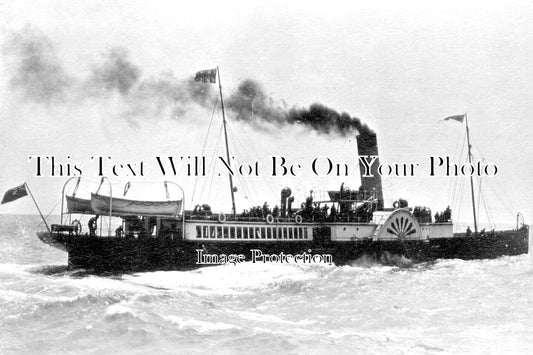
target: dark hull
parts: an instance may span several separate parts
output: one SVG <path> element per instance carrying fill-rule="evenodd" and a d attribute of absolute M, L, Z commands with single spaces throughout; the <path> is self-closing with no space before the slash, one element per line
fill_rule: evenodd
<path fill-rule="evenodd" d="M 39 238 L 46 243 L 67 251 L 69 267 L 87 269 L 97 273 L 104 272 L 129 272 L 159 270 L 183 270 L 197 268 L 208 265 L 198 264 L 198 250 L 203 250 L 205 254 L 243 254 L 246 260 L 250 261 L 252 256 L 251 249 L 258 249 L 264 254 L 300 254 L 305 252 L 315 254 L 331 254 L 333 263 L 339 265 L 348 264 L 364 256 L 380 261 L 387 261 L 390 255 L 404 256 L 413 262 L 422 262 L 445 258 L 472 259 L 488 259 L 508 255 L 528 254 L 529 228 L 525 226 L 518 230 L 501 231 L 492 235 L 476 236 L 457 235 L 453 238 L 438 238 L 421 241 L 378 241 L 364 240 L 345 242 L 318 241 L 286 242 L 250 242 L 194 241 L 182 240 L 179 236 L 134 238 L 114 237 L 91 237 L 87 235 L 71 235 L 56 233 L 39 233 Z"/>

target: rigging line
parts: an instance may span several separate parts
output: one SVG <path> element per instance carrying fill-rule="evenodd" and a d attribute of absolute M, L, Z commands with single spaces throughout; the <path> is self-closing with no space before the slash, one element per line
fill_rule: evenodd
<path fill-rule="evenodd" d="M 450 187 L 453 186 L 453 187 L 450 192 L 451 196 L 451 201 L 455 201 L 457 197 L 458 192 L 458 188 L 457 186 L 461 179 L 450 175 L 450 179 L 453 179 L 453 182 L 450 183 Z M 461 163 L 463 158 L 464 152 L 464 147 L 466 143 L 466 132 L 463 136 L 463 143 L 460 152 L 459 160 Z"/>
<path fill-rule="evenodd" d="M 210 177 L 212 181 L 212 179 L 214 174 L 214 167 L 219 148 L 219 143 L 221 136 L 222 130 L 222 126 L 221 124 L 219 131 L 214 147 L 213 154 L 209 162 L 209 165 L 207 169 L 207 177 L 204 178 L 204 182 L 201 189 L 200 190 L 200 201 L 204 198 L 206 186 L 209 182 Z M 192 201 L 191 204 L 194 204 L 194 201 Z"/>
<path fill-rule="evenodd" d="M 237 157 L 242 157 L 249 158 L 242 152 L 245 150 L 241 150 L 241 146 L 239 146 L 238 142 L 235 137 L 236 135 L 230 123 L 228 121 L 227 126 L 229 132 L 230 132 L 229 136 L 232 144 L 232 148 L 234 152 Z M 237 178 L 241 181 L 242 176 L 239 174 L 237 174 Z M 239 161 L 243 161 L 240 158 Z"/>
<path fill-rule="evenodd" d="M 231 126 L 229 126 L 229 128 L 232 132 L 231 137 L 232 137 L 235 148 L 236 151 L 241 149 L 246 152 L 246 150 L 239 141 L 234 139 L 235 135 Z M 245 179 L 243 179 L 239 176 L 238 175 L 239 180 L 243 186 L 245 186 L 248 191 L 248 195 L 252 195 L 250 193 L 250 188 L 249 190 L 248 185 L 245 181 Z M 250 184 L 255 192 L 257 198 L 259 195 L 255 187 L 255 184 L 252 183 Z M 263 178 L 262 181 L 267 181 L 267 185 L 268 184 L 268 180 L 267 180 Z M 244 156 L 248 156 L 245 153 Z"/>
<path fill-rule="evenodd" d="M 460 218 L 462 210 L 462 202 L 460 198 L 457 198 L 456 202 L 455 200 L 456 212 L 456 216 L 454 219 L 455 221 L 460 222 L 461 220 Z M 459 188 L 460 192 L 462 192 L 464 184 L 462 181 Z M 459 228 L 459 224 L 458 222 L 458 226 Z M 460 193 L 459 196 L 461 195 Z M 464 222 L 463 223 L 464 225 Z"/>
<path fill-rule="evenodd" d="M 450 203 L 451 203 L 453 214 L 458 215 L 458 211 L 459 207 L 457 202 L 456 199 L 457 194 L 454 194 L 453 198 Z"/>
<path fill-rule="evenodd" d="M 63 198 L 62 196 L 61 198 L 57 200 L 56 204 L 52 208 L 44 218 L 45 219 L 52 214 L 52 211 L 56 208 L 59 203 Z"/>
<path fill-rule="evenodd" d="M 490 219 L 492 218 L 492 222 L 494 228 L 495 226 L 495 222 L 488 208 L 487 207 L 486 201 L 484 196 L 481 196 L 481 187 L 479 193 L 479 194 L 482 199 L 487 216 L 489 220 L 489 224 L 491 223 Z M 477 152 L 479 153 L 483 161 L 487 160 L 486 159 L 482 152 L 480 148 L 480 146 L 477 142 L 477 141 L 473 135 L 471 135 L 472 140 L 475 144 Z M 504 207 L 508 209 L 508 206 L 505 205 L 505 200 L 504 202 L 502 198 L 501 200 L 504 205 Z M 514 215 L 511 210 L 508 210 L 509 213 L 514 216 Z M 478 200 L 478 204 L 479 206 L 479 202 Z M 480 179 L 481 181 L 481 176 Z M 490 188 L 490 183 L 489 186 Z"/>
<path fill-rule="evenodd" d="M 239 140 L 235 140 L 235 138 L 233 138 L 237 135 L 235 134 L 231 125 L 228 120 L 228 127 L 231 133 L 231 135 L 230 135 L 236 150 L 239 145 L 241 146 L 243 151 L 247 151 L 242 145 Z M 271 190 L 270 193 L 274 193 L 275 189 L 274 189 L 271 181 L 263 177 L 262 180 L 265 184 Z M 249 135 L 245 134 L 246 139 L 248 139 L 248 146 L 251 147 L 254 152 L 255 152 L 256 156 L 258 156 L 257 151 L 256 151 L 254 146 L 249 140 Z M 250 184 L 255 193 L 256 196 L 259 197 L 259 193 L 257 191 L 255 187 L 255 184 Z M 247 157 L 249 156 L 245 154 L 246 158 Z"/>
<path fill-rule="evenodd" d="M 478 185 L 477 183 L 478 191 L 478 197 L 477 206 L 480 206 L 480 201 L 482 196 L 481 191 L 482 182 L 483 182 L 481 175 L 478 180 Z M 479 222 L 481 215 L 481 211 L 478 210 L 477 213 L 477 218 Z"/>
<path fill-rule="evenodd" d="M 460 179 L 458 195 L 457 195 L 455 200 L 454 201 L 453 206 L 457 206 L 455 208 L 457 212 L 455 213 L 456 217 L 453 219 L 458 221 L 460 220 L 459 217 L 461 214 L 462 201 L 461 200 L 462 192 L 464 188 L 464 183 L 465 179 Z"/>
<path fill-rule="evenodd" d="M 509 208 L 509 205 L 506 204 L 506 200 L 503 199 L 498 192 L 490 183 L 490 181 L 489 180 L 488 184 L 491 189 L 502 204 L 510 215 L 514 218 L 515 216 L 513 211 L 516 211 L 516 207 L 515 209 L 514 206 L 510 206 L 514 208 Z"/>
<path fill-rule="evenodd" d="M 448 198 L 454 201 L 456 197 L 458 180 L 456 177 L 450 176 L 450 180 L 449 187 L 450 188 Z M 462 155 L 464 152 L 464 147 L 466 140 L 466 134 L 463 135 L 461 150 L 459 152 L 460 158 L 459 156 L 459 161 L 462 161 Z M 457 156 L 457 151 L 453 153 Z"/>
<path fill-rule="evenodd" d="M 484 194 L 481 193 L 481 182 L 487 180 L 480 177 L 480 182 L 479 191 L 478 193 L 484 208 L 487 218 L 489 225 L 489 227 L 494 228 L 496 224 L 493 216 L 490 209 L 488 207 L 487 201 Z M 478 198 L 478 206 L 480 206 L 481 205 Z"/>
<path fill-rule="evenodd" d="M 219 143 L 221 135 L 222 130 L 222 126 L 221 124 L 217 138 L 214 145 L 213 155 L 209 161 L 209 164 L 207 172 L 207 176 L 204 180 L 204 182 L 201 189 L 200 190 L 200 197 L 199 199 L 200 201 L 205 198 L 205 191 L 210 178 L 212 180 L 214 173 L 214 167 L 216 158 L 215 158 L 218 153 L 219 147 Z M 192 204 L 195 202 L 193 201 L 190 203 Z"/>
<path fill-rule="evenodd" d="M 271 194 L 275 194 L 276 189 L 274 185 L 270 179 L 266 179 L 266 177 L 262 176 L 260 176 L 261 179 L 270 191 L 268 192 Z M 251 147 L 257 157 L 259 155 L 255 149 L 254 145 L 250 142 L 248 142 L 248 146 Z M 238 140 L 237 139 L 236 144 L 240 144 L 240 145 L 245 152 L 246 150 Z M 245 135 L 245 136 L 249 141 L 249 135 Z M 251 184 L 254 189 L 255 191 L 255 188 L 254 184 Z"/>
<path fill-rule="evenodd" d="M 470 136 L 472 140 L 475 145 L 476 149 L 482 158 L 485 159 L 485 158 L 482 153 L 480 149 L 480 145 L 477 142 L 471 132 L 470 135 Z"/>
<path fill-rule="evenodd" d="M 509 202 L 511 208 L 509 208 L 509 205 L 507 205 L 506 200 L 502 199 L 498 194 L 498 190 L 493 186 L 492 186 L 489 181 L 489 187 L 493 190 L 491 191 L 495 192 L 500 199 L 500 200 L 504 205 L 505 209 L 506 207 L 510 213 L 514 216 L 514 213 L 511 211 L 517 211 L 516 206 L 513 205 L 512 200 L 507 202 Z M 499 190 L 500 191 L 506 191 L 502 187 L 497 179 L 494 179 L 495 186 L 496 184 Z"/>
<path fill-rule="evenodd" d="M 251 147 L 252 151 L 255 155 L 255 156 L 259 156 L 253 144 L 251 144 L 249 135 L 245 134 L 245 137 L 248 141 L 248 146 Z M 266 179 L 262 180 L 266 182 L 266 184 L 271 191 L 271 193 L 274 193 L 275 189 L 274 189 L 271 181 Z M 259 195 L 255 187 L 255 184 L 251 184 L 252 188 L 257 196 L 259 197 Z M 227 120 L 227 128 L 228 126 L 230 130 L 232 130 L 230 122 L 230 120 Z M 232 138 L 233 140 L 235 135 L 235 134 L 231 134 Z M 226 96 L 222 94 L 223 98 L 224 97 Z M 248 151 L 245 148 L 244 151 Z"/>
<path fill-rule="evenodd" d="M 459 154 L 463 153 L 466 136 L 466 133 L 464 131 L 462 135 L 458 134 L 457 136 L 457 140 L 455 146 L 454 152 L 454 156 L 458 156 L 457 155 L 459 151 Z M 451 180 L 452 177 L 450 175 L 450 182 L 448 186 L 448 200 L 449 202 L 451 196 L 454 191 L 454 182 L 456 183 L 456 180 L 454 181 Z M 462 145 L 461 150 L 458 150 L 459 146 L 459 145 L 462 140 Z"/>
<path fill-rule="evenodd" d="M 209 190 L 208 188 L 206 199 L 209 200 L 211 196 L 212 186 L 213 188 L 213 182 L 215 174 L 213 174 L 215 173 L 211 174 L 211 179 L 209 181 Z M 218 153 L 218 148 L 217 151 Z M 206 182 L 208 181 L 207 179 Z"/>
<path fill-rule="evenodd" d="M 454 193 L 453 199 L 457 205 L 460 211 L 462 205 L 464 186 L 465 182 L 464 179 L 463 179 L 459 177 L 455 177 L 451 176 L 451 178 L 455 178 L 455 182 Z M 464 160 L 468 160 L 466 156 L 466 158 L 464 158 L 465 152 L 466 150 L 464 149 L 466 144 L 467 144 L 467 136 L 465 131 L 464 135 L 463 144 L 460 151 L 459 162 L 461 162 Z M 459 184 L 459 188 L 457 188 L 457 184 Z M 458 216 L 460 215 L 459 213 Z"/>
<path fill-rule="evenodd" d="M 512 201 L 510 208 L 509 206 L 506 202 L 501 196 L 498 192 L 498 190 L 493 186 L 492 186 L 490 181 L 488 181 L 489 187 L 496 195 L 505 208 L 508 210 L 509 214 L 513 216 L 514 218 L 514 213 L 512 212 L 516 210 L 514 205 L 512 205 Z M 479 148 L 479 146 L 473 137 L 471 137 L 476 144 L 476 147 L 480 155 L 484 160 L 485 158 Z M 500 190 L 500 191 L 504 191 L 504 190 L 497 179 L 495 179 L 494 183 L 495 183 Z"/>
<path fill-rule="evenodd" d="M 487 206 L 486 200 L 483 196 L 481 200 L 483 200 L 482 201 L 489 224 L 489 226 L 491 229 L 495 229 L 496 225 L 493 217 L 490 212 L 490 211 Z"/>
<path fill-rule="evenodd" d="M 57 200 L 55 204 L 49 212 L 44 218 L 45 219 L 49 217 L 53 211 L 57 206 L 62 199 L 63 198 L 61 198 Z M 38 226 L 40 226 L 43 221 L 41 221 Z"/>
<path fill-rule="evenodd" d="M 238 174 L 237 175 L 237 180 L 239 183 L 246 198 L 248 198 L 248 195 L 250 195 L 250 191 L 248 187 L 248 185 L 245 178 L 242 175 Z M 234 150 L 239 155 L 237 156 L 241 156 L 240 150 L 239 150 L 237 144 Z"/>
<path fill-rule="evenodd" d="M 506 201 L 502 199 L 501 200 L 503 204 L 504 202 L 505 207 L 510 209 L 508 210 L 511 211 L 516 211 L 516 209 L 512 202 L 513 201 L 508 201 L 511 205 L 512 208 L 508 208 L 510 207 L 505 203 Z M 500 191 L 505 191 L 500 184 L 500 183 L 497 179 L 493 179 L 495 183 Z M 488 186 L 492 188 L 494 192 L 498 193 L 496 189 L 492 186 L 490 185 L 490 181 Z M 514 217 L 514 214 L 513 215 Z"/>
<path fill-rule="evenodd" d="M 211 129 L 213 121 L 215 111 L 218 104 L 218 96 L 216 96 L 216 100 L 214 104 L 210 121 L 206 135 L 204 141 L 202 148 L 201 154 L 202 158 L 204 155 L 207 143 Z M 197 176 L 196 176 L 193 188 L 193 190 L 191 198 L 191 205 L 193 202 L 199 177 Z"/>
<path fill-rule="evenodd" d="M 204 185 L 202 189 L 201 197 L 203 197 L 203 194 L 205 190 L 206 185 L 209 181 L 209 189 L 207 193 L 206 200 L 207 198 L 208 200 L 211 195 L 211 191 L 215 174 L 214 169 L 215 171 L 216 161 L 216 157 L 220 148 L 219 143 L 221 139 L 223 126 L 223 123 L 221 123 L 218 136 L 215 145 L 215 150 L 210 163 L 209 172 L 213 172 L 209 175 L 211 175 L 211 180 L 207 179 L 205 180 Z"/>
<path fill-rule="evenodd" d="M 255 150 L 255 146 L 250 140 L 250 135 L 248 134 L 244 134 L 245 138 L 247 141 L 248 145 L 251 149 L 253 154 L 258 157 L 259 156 L 260 156 L 256 149 Z"/>
<path fill-rule="evenodd" d="M 229 124 L 228 127 L 230 130 L 232 134 L 230 135 L 233 141 L 233 143 L 235 147 L 235 151 L 237 151 L 237 147 L 239 147 L 238 141 L 233 138 L 236 136 L 233 132 L 233 128 Z M 248 184 L 244 182 L 244 179 L 241 179 L 239 175 L 238 177 L 239 181 L 245 186 L 247 191 L 248 197 L 251 197 L 250 189 L 248 188 Z M 259 197 L 259 194 L 258 194 L 254 184 L 250 184 L 255 193 L 256 196 Z M 243 151 L 246 151 L 242 145 L 241 146 Z M 243 155 L 247 156 L 246 154 Z M 250 203 L 250 201 L 247 202 Z M 249 198 L 247 199 L 250 200 Z"/>

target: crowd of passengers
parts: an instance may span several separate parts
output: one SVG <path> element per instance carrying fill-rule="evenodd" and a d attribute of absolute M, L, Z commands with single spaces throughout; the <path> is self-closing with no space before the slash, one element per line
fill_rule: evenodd
<path fill-rule="evenodd" d="M 306 201 L 300 205 L 300 209 L 295 210 L 289 205 L 285 212 L 276 204 L 272 209 L 266 201 L 262 206 L 255 206 L 245 210 L 237 216 L 244 218 L 251 218 L 261 220 L 265 220 L 270 214 L 274 219 L 285 218 L 294 218 L 299 214 L 304 221 L 356 221 L 367 222 L 372 219 L 372 213 L 375 207 L 370 203 L 364 203 L 354 209 L 351 207 L 351 203 L 339 203 L 337 207 L 334 203 L 331 207 L 326 204 L 320 204 L 313 201 L 312 192 L 306 199 Z M 192 215 L 205 216 L 213 216 L 210 206 L 205 205 L 197 205 L 193 211 Z"/>

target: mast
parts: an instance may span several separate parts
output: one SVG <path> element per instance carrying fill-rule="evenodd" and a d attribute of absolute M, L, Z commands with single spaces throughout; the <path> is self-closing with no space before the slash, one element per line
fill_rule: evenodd
<path fill-rule="evenodd" d="M 477 235 L 477 225 L 476 214 L 475 201 L 474 190 L 473 177 L 471 173 L 470 177 L 470 181 L 471 193 L 472 203 L 474 222 L 474 230 Z M 469 133 L 469 128 L 468 124 L 467 113 L 465 113 L 464 118 L 465 116 L 466 126 L 467 139 L 468 149 L 468 156 L 469 164 L 472 164 L 471 147 Z"/>
<path fill-rule="evenodd" d="M 225 142 L 227 162 L 228 166 L 231 167 L 229 151 L 228 139 L 227 132 L 227 124 L 225 116 L 224 103 L 223 99 L 221 82 L 220 77 L 219 67 L 217 65 L 217 71 L 219 86 L 221 105 L 223 118 L 223 122 Z M 234 189 L 232 176 L 231 172 L 228 173 L 229 179 L 230 188 L 232 203 L 232 213 L 234 217 L 236 215 L 236 211 L 234 193 Z"/>

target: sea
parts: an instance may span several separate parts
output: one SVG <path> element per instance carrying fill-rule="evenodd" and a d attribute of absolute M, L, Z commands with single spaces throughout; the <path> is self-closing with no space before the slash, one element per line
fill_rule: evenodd
<path fill-rule="evenodd" d="M 0 215 L 0 354 L 352 354 L 533 354 L 533 261 L 529 255 L 503 257 L 493 260 L 439 260 L 433 263 L 415 264 L 401 257 L 385 266 L 367 258 L 355 260 L 350 266 L 286 264 L 251 264 L 224 265 L 188 271 L 166 271 L 104 276 L 68 269 L 66 253 L 41 243 L 35 233 L 43 227 L 38 216 L 18 215 Z"/>

